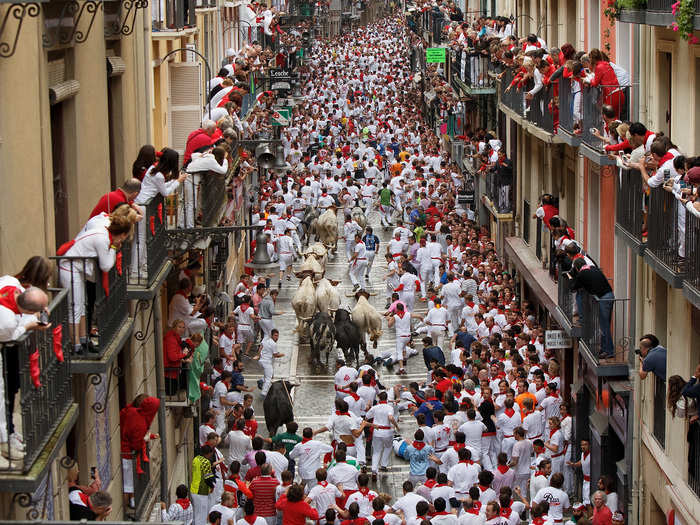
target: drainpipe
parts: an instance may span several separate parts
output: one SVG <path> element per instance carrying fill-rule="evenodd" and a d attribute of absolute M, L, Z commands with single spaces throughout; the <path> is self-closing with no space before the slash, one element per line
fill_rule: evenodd
<path fill-rule="evenodd" d="M 632 439 L 632 460 L 631 471 L 628 475 L 631 482 L 631 490 L 630 507 L 627 512 L 630 517 L 630 523 L 640 523 L 641 518 L 643 486 L 641 479 L 641 426 L 643 401 L 642 397 L 643 387 L 639 373 L 640 364 L 636 354 L 630 352 L 629 360 L 630 372 L 633 376 L 633 399 L 628 410 L 628 420 L 632 420 L 628 427 L 628 431 L 631 431 Z M 631 346 L 635 348 L 637 309 L 636 294 L 632 294 L 633 298 L 631 309 L 633 318 L 630 324 L 630 334 Z M 638 274 L 638 262 L 640 258 L 633 253 L 635 260 L 632 266 L 630 289 L 637 290 L 642 289 L 636 281 L 642 277 Z"/>
<path fill-rule="evenodd" d="M 160 501 L 169 502 L 168 478 L 167 471 L 168 462 L 167 453 L 167 435 L 165 407 L 165 402 L 166 396 L 164 378 L 163 348 L 162 311 L 160 295 L 156 295 L 153 306 L 154 320 L 155 355 L 157 396 L 160 401 L 158 413 L 158 420 L 160 433 L 161 449 L 160 492 Z"/>
<path fill-rule="evenodd" d="M 151 99 L 151 94 L 153 87 L 153 69 L 151 61 L 151 22 L 150 15 L 152 7 L 142 9 L 143 27 L 143 39 L 144 81 L 147 89 L 143 90 L 145 97 L 145 110 L 146 131 L 145 129 L 146 142 L 152 142 L 152 125 L 151 120 L 152 116 Z"/>

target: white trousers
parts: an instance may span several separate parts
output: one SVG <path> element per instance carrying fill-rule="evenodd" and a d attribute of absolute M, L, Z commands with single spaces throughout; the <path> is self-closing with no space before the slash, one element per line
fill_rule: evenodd
<path fill-rule="evenodd" d="M 381 437 L 376 435 L 377 431 L 375 428 L 375 434 L 372 440 L 372 472 L 377 473 L 380 466 L 384 467 L 388 466 L 389 459 L 392 448 L 393 441 L 391 436 Z"/>
<path fill-rule="evenodd" d="M 415 294 L 412 292 L 408 292 L 401 291 L 399 294 L 399 299 L 406 305 L 406 310 L 410 313 L 414 311 L 415 301 Z"/>
<path fill-rule="evenodd" d="M 191 498 L 193 506 L 193 525 L 207 525 L 208 521 L 207 519 L 209 507 L 208 497 L 207 495 L 191 494 Z"/>
<path fill-rule="evenodd" d="M 408 343 L 410 339 L 410 335 L 396 335 L 396 344 L 394 353 L 391 359 L 395 362 L 402 361 L 406 359 L 406 348 Z"/>
<path fill-rule="evenodd" d="M 439 269 L 441 262 L 440 260 L 436 259 L 432 259 L 433 275 L 433 283 L 434 287 L 438 286 L 440 283 L 440 276 Z"/>
<path fill-rule="evenodd" d="M 69 308 L 71 311 L 73 324 L 79 324 L 81 317 L 85 316 L 86 308 L 86 301 L 84 277 L 82 273 L 76 269 L 70 269 L 66 270 L 64 266 L 69 268 L 71 264 L 69 261 L 61 261 L 59 274 L 61 285 L 69 291 L 68 300 Z M 80 264 L 77 260 L 75 266 Z"/>
<path fill-rule="evenodd" d="M 274 324 L 272 319 L 267 319 L 261 318 L 259 321 L 259 325 L 263 333 L 264 337 L 270 337 L 272 329 L 274 329 Z"/>
<path fill-rule="evenodd" d="M 367 260 L 359 260 L 354 262 L 350 266 L 349 275 L 350 273 L 350 279 L 354 287 L 356 285 L 362 286 L 364 276 L 366 272 L 367 266 Z"/>
<path fill-rule="evenodd" d="M 481 456 L 483 468 L 487 470 L 495 470 L 497 463 L 497 439 L 495 435 L 490 436 L 482 436 L 481 443 Z"/>
<path fill-rule="evenodd" d="M 381 219 L 380 219 L 382 226 L 388 226 L 391 224 L 392 214 L 392 207 L 388 205 L 380 205 L 380 211 Z"/>
<path fill-rule="evenodd" d="M 450 321 L 448 325 L 448 332 L 450 337 L 454 334 L 455 330 L 459 327 L 459 319 L 461 311 L 461 307 L 453 307 L 451 308 L 447 307 L 448 317 Z"/>
<path fill-rule="evenodd" d="M 427 293 L 428 285 L 431 279 L 433 271 L 432 264 L 421 265 L 420 271 L 421 289 L 421 294 L 423 299 L 427 298 Z"/>
<path fill-rule="evenodd" d="M 262 394 L 264 397 L 268 393 L 274 374 L 274 370 L 273 361 L 269 360 L 260 360 L 259 362 L 263 369 L 263 381 Z"/>

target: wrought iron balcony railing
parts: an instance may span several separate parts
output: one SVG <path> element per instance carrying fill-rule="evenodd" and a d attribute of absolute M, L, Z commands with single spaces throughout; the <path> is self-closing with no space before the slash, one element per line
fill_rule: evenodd
<path fill-rule="evenodd" d="M 617 362 L 624 359 L 624 351 L 628 349 L 629 339 L 627 317 L 628 299 L 606 299 L 598 298 L 580 289 L 575 292 L 575 299 L 579 316 L 578 322 L 581 327 L 581 333 L 580 342 L 586 346 L 594 360 L 599 363 L 600 354 L 614 355 Z"/>
<path fill-rule="evenodd" d="M 1 343 L 3 353 L 16 357 L 17 369 L 9 363 L 14 361 L 8 357 L 2 376 L 4 383 L 4 402 L 14 402 L 15 392 L 19 394 L 21 418 L 16 432 L 22 434 L 25 447 L 24 458 L 12 457 L 13 447 L 9 451 L 9 467 L 5 470 L 0 470 L 0 476 L 7 470 L 26 473 L 30 470 L 41 453 L 57 431 L 73 402 L 72 388 L 70 331 L 68 321 L 69 309 L 67 289 L 51 290 L 53 296 L 49 306 L 49 318 L 51 326 L 43 331 L 31 331 L 16 342 Z"/>
<path fill-rule="evenodd" d="M 638 170 L 628 169 L 621 169 L 617 175 L 616 180 L 616 220 L 617 228 L 623 230 L 627 237 L 635 243 L 640 244 L 646 240 L 643 236 L 644 231 L 645 209 L 644 203 L 645 197 L 641 175 Z"/>
<path fill-rule="evenodd" d="M 485 173 L 486 195 L 493 205 L 496 211 L 501 214 L 513 213 L 513 185 L 514 179 L 512 171 L 508 171 L 496 169 L 493 169 Z"/>
<path fill-rule="evenodd" d="M 108 272 L 101 271 L 97 259 L 92 257 L 60 256 L 51 257 L 57 264 L 60 284 L 68 291 L 67 306 L 68 312 L 67 317 L 69 340 L 76 345 L 84 342 L 80 359 L 100 360 L 128 322 L 129 314 L 126 285 L 127 279 L 125 263 L 122 255 Z"/>
<path fill-rule="evenodd" d="M 132 286 L 150 287 L 153 283 L 168 258 L 166 229 L 165 227 L 166 213 L 163 195 L 157 194 L 149 203 L 144 206 L 144 218 L 134 227 L 134 237 L 130 245 L 124 247 L 124 254 L 126 258 L 127 272 L 127 285 Z"/>
<path fill-rule="evenodd" d="M 196 6 L 194 1 L 185 2 L 185 0 L 165 0 L 165 2 L 151 2 L 152 18 L 152 31 L 176 31 L 196 26 L 196 15 L 195 8 Z"/>
<path fill-rule="evenodd" d="M 560 310 L 561 310 L 568 321 L 573 326 L 574 324 L 574 293 L 571 287 L 572 285 L 572 278 L 569 272 L 563 272 L 560 267 L 557 284 L 558 286 L 558 305 Z"/>
<path fill-rule="evenodd" d="M 688 457 L 689 461 L 688 466 L 688 484 L 695 494 L 700 497 L 700 421 L 696 421 L 690 424 L 688 435 L 689 450 Z"/>
<path fill-rule="evenodd" d="M 648 226 L 648 239 L 646 253 L 664 265 L 675 277 L 684 276 L 688 268 L 687 263 L 684 228 L 680 227 L 679 220 L 687 215 L 686 211 L 675 196 L 671 193 L 660 188 L 653 188 L 650 192 L 650 198 L 647 222 Z"/>
<path fill-rule="evenodd" d="M 698 295 L 700 295 L 700 218 L 692 214 L 686 212 L 685 219 L 685 249 L 688 255 L 687 260 L 687 270 L 686 283 L 695 290 Z"/>
<path fill-rule="evenodd" d="M 488 54 L 484 54 L 474 51 L 459 50 L 452 53 L 454 58 L 453 63 L 453 74 L 457 76 L 470 92 L 477 93 L 495 93 L 496 82 L 494 76 L 490 74 L 495 70 Z"/>

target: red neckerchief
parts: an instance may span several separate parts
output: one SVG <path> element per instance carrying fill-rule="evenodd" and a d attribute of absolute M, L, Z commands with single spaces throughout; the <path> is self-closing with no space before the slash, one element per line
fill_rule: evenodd
<path fill-rule="evenodd" d="M 360 399 L 359 395 L 353 392 L 349 392 L 348 395 L 354 399 L 356 401 Z"/>
<path fill-rule="evenodd" d="M 179 505 L 184 509 L 182 510 L 187 510 L 189 507 L 191 503 L 189 499 L 187 498 L 183 498 L 181 499 L 177 499 L 176 502 Z"/>
<path fill-rule="evenodd" d="M 479 483 L 478 487 L 481 492 L 484 492 L 490 488 L 489 486 L 484 486 L 480 484 Z"/>
<path fill-rule="evenodd" d="M 422 450 L 425 446 L 426 445 L 425 442 L 415 441 L 412 444 L 413 447 L 417 450 Z"/>
<path fill-rule="evenodd" d="M 509 507 L 502 507 L 500 512 L 500 516 L 504 517 L 508 519 L 510 516 L 512 512 L 512 509 Z"/>
<path fill-rule="evenodd" d="M 437 485 L 435 484 L 437 483 L 436 480 L 432 479 L 428 479 L 423 485 L 429 488 L 432 488 Z"/>
<path fill-rule="evenodd" d="M 398 309 L 395 313 L 399 318 L 403 318 L 406 312 L 405 310 L 401 311 L 398 311 Z"/>
<path fill-rule="evenodd" d="M 387 404 L 387 401 L 379 401 L 378 404 Z"/>
<path fill-rule="evenodd" d="M 536 387 L 536 391 L 538 392 L 544 388 L 544 385 L 540 387 Z"/>
<path fill-rule="evenodd" d="M 557 430 L 560 430 L 558 429 L 550 429 L 549 434 L 550 440 L 554 434 L 555 434 Z"/>
<path fill-rule="evenodd" d="M 6 286 L 0 289 L 0 305 L 5 307 L 13 312 L 18 315 L 22 314 L 21 313 L 16 302 L 16 297 L 19 291 L 18 287 L 12 286 Z"/>
<path fill-rule="evenodd" d="M 510 418 L 514 415 L 515 411 L 513 408 L 506 408 L 504 411 L 505 414 Z"/>
<path fill-rule="evenodd" d="M 548 394 L 548 397 L 558 398 L 559 397 L 557 393 L 556 392 Z"/>
<path fill-rule="evenodd" d="M 475 463 L 471 460 L 460 460 L 459 463 L 470 465 L 474 464 Z"/>
<path fill-rule="evenodd" d="M 509 469 L 510 468 L 506 465 L 498 465 L 497 467 L 501 474 L 505 474 Z"/>
<path fill-rule="evenodd" d="M 302 439 L 301 443 L 303 444 L 309 441 L 311 441 L 312 438 L 302 438 Z"/>
<path fill-rule="evenodd" d="M 467 303 L 465 304 L 471 308 L 473 308 L 475 304 L 474 302 L 465 302 Z"/>
<path fill-rule="evenodd" d="M 442 512 L 436 512 L 432 515 L 434 516 L 445 515 L 451 514 L 445 511 L 440 511 Z"/>
<path fill-rule="evenodd" d="M 543 525 L 545 521 L 544 517 L 533 518 L 533 525 Z"/>
<path fill-rule="evenodd" d="M 543 476 L 547 477 L 546 476 L 542 471 L 536 471 L 535 473 L 535 477 L 539 476 Z"/>
<path fill-rule="evenodd" d="M 328 484 L 329 483 L 325 480 L 323 481 L 318 482 L 318 486 L 319 485 L 325 488 Z"/>
<path fill-rule="evenodd" d="M 253 525 L 257 519 L 257 515 L 255 514 L 251 515 L 248 515 L 244 516 L 244 520 L 250 525 Z"/>
<path fill-rule="evenodd" d="M 473 508 L 467 509 L 466 513 L 467 512 L 476 515 L 480 514 L 481 502 L 477 501 L 474 501 L 472 507 Z"/>
<path fill-rule="evenodd" d="M 587 458 L 590 453 L 590 451 L 586 452 L 583 453 L 583 458 L 584 460 L 587 459 Z"/>
<path fill-rule="evenodd" d="M 371 514 L 377 519 L 383 519 L 386 514 L 386 512 L 382 510 L 380 511 L 375 511 Z"/>
<path fill-rule="evenodd" d="M 465 443 L 455 443 L 453 446 L 454 450 L 457 451 L 458 451 L 466 446 Z"/>
<path fill-rule="evenodd" d="M 242 303 L 240 304 L 241 312 L 245 312 L 250 305 L 247 303 Z"/>
<path fill-rule="evenodd" d="M 341 416 L 349 416 L 349 413 L 347 412 L 336 411 L 335 414 Z"/>
<path fill-rule="evenodd" d="M 475 390 L 471 390 L 465 389 L 465 390 L 468 394 L 473 396 L 473 394 L 474 396 L 476 392 Z"/>

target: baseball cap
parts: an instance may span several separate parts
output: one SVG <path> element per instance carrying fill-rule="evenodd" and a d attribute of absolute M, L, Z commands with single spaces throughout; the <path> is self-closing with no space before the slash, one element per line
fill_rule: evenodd
<path fill-rule="evenodd" d="M 691 184 L 700 184 L 700 167 L 696 166 L 688 170 L 685 176 L 685 181 Z"/>
<path fill-rule="evenodd" d="M 573 504 L 572 508 L 574 511 L 585 510 L 585 506 L 580 502 L 578 502 Z"/>

